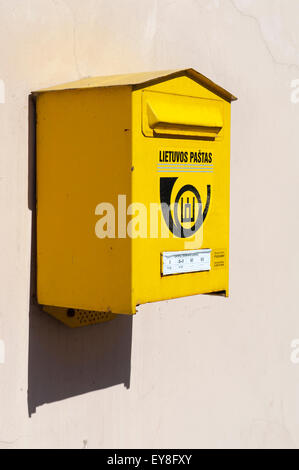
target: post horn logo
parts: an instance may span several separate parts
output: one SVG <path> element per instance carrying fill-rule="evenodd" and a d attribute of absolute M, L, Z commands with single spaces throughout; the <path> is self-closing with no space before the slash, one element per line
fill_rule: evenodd
<path fill-rule="evenodd" d="M 175 178 L 160 178 L 160 197 L 163 216 L 166 223 L 170 231 L 178 238 L 190 238 L 199 230 L 206 218 L 210 206 L 211 194 L 211 186 L 207 184 L 207 199 L 203 214 L 202 211 L 202 204 L 201 197 L 198 191 L 194 186 L 189 184 L 182 187 L 178 192 L 175 199 L 173 210 L 171 210 L 171 201 L 173 188 L 178 178 L 174 177 Z"/>

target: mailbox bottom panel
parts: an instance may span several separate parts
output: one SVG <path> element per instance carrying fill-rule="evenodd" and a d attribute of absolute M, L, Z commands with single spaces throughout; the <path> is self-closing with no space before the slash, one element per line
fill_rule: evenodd
<path fill-rule="evenodd" d="M 99 312 L 95 311 L 78 309 L 47 306 L 43 306 L 43 310 L 52 316 L 66 325 L 73 328 L 78 327 L 101 323 L 109 321 L 115 318 L 117 315 L 110 312 Z"/>

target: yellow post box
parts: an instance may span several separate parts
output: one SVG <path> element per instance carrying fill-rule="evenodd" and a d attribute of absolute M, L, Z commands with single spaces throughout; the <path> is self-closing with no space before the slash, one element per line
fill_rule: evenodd
<path fill-rule="evenodd" d="M 91 78 L 35 92 L 37 119 L 36 147 L 37 157 L 37 288 L 38 302 L 51 314 L 69 326 L 81 326 L 111 319 L 116 314 L 134 314 L 139 304 L 198 294 L 222 292 L 228 295 L 229 257 L 229 183 L 230 161 L 230 103 L 237 98 L 193 69 L 185 70 Z"/>

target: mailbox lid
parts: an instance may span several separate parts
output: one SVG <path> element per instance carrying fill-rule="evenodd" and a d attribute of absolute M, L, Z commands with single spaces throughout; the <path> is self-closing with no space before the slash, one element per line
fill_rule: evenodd
<path fill-rule="evenodd" d="M 199 72 L 192 68 L 188 68 L 184 69 L 145 72 L 139 73 L 119 74 L 108 76 L 92 77 L 88 77 L 75 81 L 57 85 L 32 92 L 36 94 L 43 92 L 67 90 L 68 89 L 76 89 L 93 88 L 119 86 L 132 86 L 133 90 L 152 86 L 159 83 L 168 82 L 175 78 L 186 76 L 228 102 L 231 102 L 237 99 L 234 95 L 215 83 Z"/>

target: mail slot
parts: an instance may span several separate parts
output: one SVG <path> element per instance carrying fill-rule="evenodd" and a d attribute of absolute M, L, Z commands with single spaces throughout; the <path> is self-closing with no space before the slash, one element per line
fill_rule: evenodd
<path fill-rule="evenodd" d="M 161 135 L 193 137 L 194 138 L 205 138 L 208 140 L 214 140 L 219 134 L 223 127 L 223 108 L 221 102 L 209 99 L 205 99 L 179 95 L 153 92 L 143 92 L 143 131 L 144 135 L 152 137 Z"/>
<path fill-rule="evenodd" d="M 110 320 L 117 314 L 136 314 L 136 307 L 140 304 L 205 293 L 229 293 L 229 188 L 230 166 L 230 104 L 236 97 L 193 69 L 181 70 L 90 78 L 34 92 L 36 107 L 37 213 L 37 293 L 38 301 L 46 311 L 67 325 L 74 327 Z"/>

